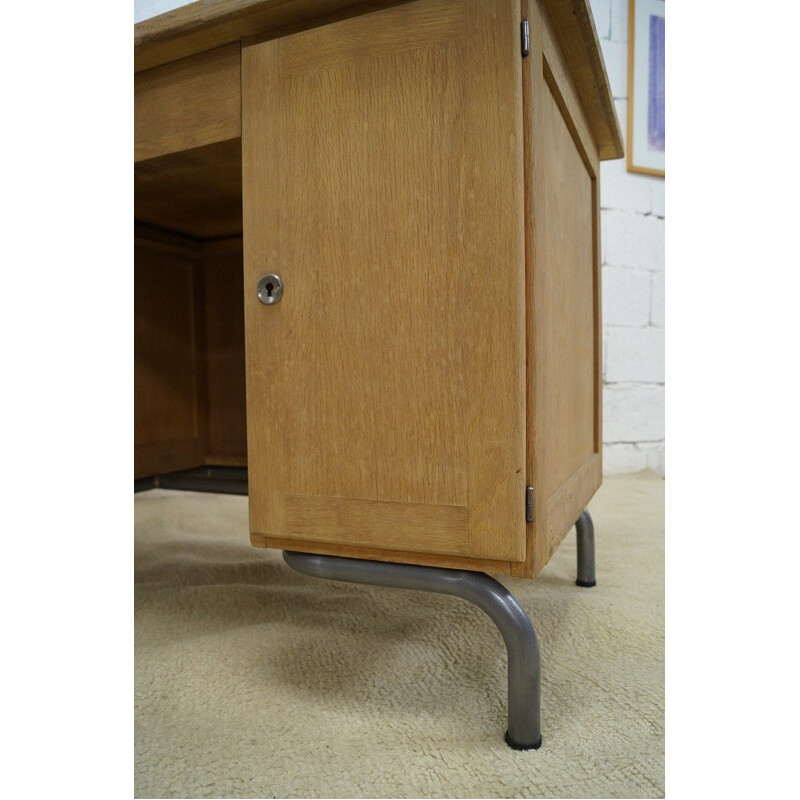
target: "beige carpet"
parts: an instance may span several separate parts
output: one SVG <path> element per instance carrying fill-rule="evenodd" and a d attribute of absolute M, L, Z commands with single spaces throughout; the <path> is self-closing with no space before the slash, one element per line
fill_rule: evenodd
<path fill-rule="evenodd" d="M 484 613 L 462 600 L 425 593 L 342 584 L 302 577 L 285 566 L 279 552 L 252 548 L 247 541 L 247 498 L 156 490 L 136 495 L 136 634 L 135 791 L 137 797 L 389 798 L 468 797 L 664 797 L 663 523 L 664 481 L 650 473 L 608 478 L 590 506 L 596 529 L 598 587 L 589 590 L 575 587 L 575 536 L 572 532 L 537 580 L 503 579 L 531 616 L 542 649 L 542 749 L 515 753 L 502 742 L 506 724 L 506 656 L 500 635 Z"/>

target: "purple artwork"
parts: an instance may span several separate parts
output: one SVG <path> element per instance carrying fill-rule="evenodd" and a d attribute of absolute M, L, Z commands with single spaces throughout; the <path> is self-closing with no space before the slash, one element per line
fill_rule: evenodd
<path fill-rule="evenodd" d="M 665 153 L 665 18 L 652 15 L 649 18 L 649 38 L 650 42 L 649 55 L 647 132 L 647 139 L 648 149 Z"/>

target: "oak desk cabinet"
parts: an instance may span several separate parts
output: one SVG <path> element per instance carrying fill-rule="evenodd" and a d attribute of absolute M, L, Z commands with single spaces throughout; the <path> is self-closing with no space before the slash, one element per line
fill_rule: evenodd
<path fill-rule="evenodd" d="M 526 576 L 540 571 L 601 483 L 599 160 L 622 156 L 620 133 L 593 23 L 585 0 L 432 0 L 356 3 L 345 0 L 205 0 L 135 25 L 135 471 L 138 478 L 204 465 L 248 467 L 251 542 L 256 546 Z M 264 304 L 256 294 L 260 278 L 279 275 L 283 290 L 279 302 Z"/>

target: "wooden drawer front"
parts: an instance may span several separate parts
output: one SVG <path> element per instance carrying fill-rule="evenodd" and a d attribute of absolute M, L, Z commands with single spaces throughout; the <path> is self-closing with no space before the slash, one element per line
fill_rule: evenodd
<path fill-rule="evenodd" d="M 230 139 L 241 137 L 241 92 L 240 47 L 237 43 L 137 74 L 135 78 L 135 162 Z"/>

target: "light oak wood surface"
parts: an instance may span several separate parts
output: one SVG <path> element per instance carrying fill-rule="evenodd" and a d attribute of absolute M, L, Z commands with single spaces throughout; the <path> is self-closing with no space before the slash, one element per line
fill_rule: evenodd
<path fill-rule="evenodd" d="M 413 564 L 455 569 L 479 570 L 492 574 L 509 574 L 521 565 L 512 562 L 445 555 L 405 549 L 394 550 L 385 548 L 367 547 L 359 545 L 270 537 L 251 531 L 250 538 L 252 546 L 288 550 L 371 560 Z"/>
<path fill-rule="evenodd" d="M 365 3 L 358 0 L 198 0 L 198 1 L 136 24 L 134 30 L 134 56 L 136 73 L 234 42 L 247 44 L 255 38 L 274 38 L 331 23 L 343 17 L 367 13 L 384 7 L 401 4 L 404 0 L 373 0 Z M 601 159 L 621 158 L 623 154 L 622 137 L 591 11 L 588 0 L 546 0 L 545 5 L 557 40 L 564 53 L 581 101 L 585 108 Z"/>
<path fill-rule="evenodd" d="M 601 481 L 601 398 L 599 161 L 621 155 L 621 142 L 591 15 L 584 1 L 425 0 L 355 4 L 337 0 L 248 0 L 242 3 L 204 1 L 138 25 L 137 63 L 136 104 L 135 214 L 152 229 L 139 229 L 136 248 L 136 475 L 210 464 L 248 465 L 250 477 L 251 542 L 259 546 L 530 576 L 540 572 Z M 266 308 L 255 297 L 256 282 L 265 272 L 278 272 L 286 283 L 282 302 Z M 523 17 L 531 24 L 530 56 L 521 58 L 519 36 Z M 534 522 L 526 524 L 524 497 L 526 483 L 534 487 Z"/>
<path fill-rule="evenodd" d="M 468 556 L 468 540 L 463 534 L 469 523 L 469 509 L 464 507 L 425 503 L 390 502 L 348 498 L 288 495 L 285 499 L 287 537 L 346 545 L 365 546 L 373 545 L 381 549 L 414 551 Z"/>
<path fill-rule="evenodd" d="M 136 235 L 134 250 L 134 416 L 135 478 L 192 467 L 201 463 L 205 452 L 206 408 L 204 367 L 202 362 L 203 332 L 198 312 L 201 305 L 201 256 L 199 248 L 184 240 L 156 235 L 140 230 Z"/>
<path fill-rule="evenodd" d="M 287 496 L 363 501 L 375 520 L 374 503 L 462 508 L 459 551 L 474 557 L 521 561 L 525 557 L 524 484 L 524 305 L 521 107 L 518 6 L 456 0 L 426 0 L 417 6 L 400 6 L 243 50 L 243 139 L 245 282 L 251 530 L 266 536 L 307 538 L 311 526 L 296 527 L 287 514 Z M 259 275 L 277 271 L 286 283 L 282 301 L 271 308 L 259 304 L 254 291 Z M 391 514 L 360 538 L 361 545 L 391 548 L 401 535 Z M 378 25 L 386 53 L 358 46 Z M 421 27 L 417 48 L 409 38 L 407 21 L 416 10 Z M 314 54 L 333 48 L 337 56 L 331 67 L 321 67 Z M 301 69 L 303 53 L 310 53 L 307 72 Z"/>
<path fill-rule="evenodd" d="M 597 185 L 599 155 L 561 50 L 540 3 L 530 2 L 523 4 L 531 26 L 531 53 L 524 63 L 523 89 L 526 100 L 526 165 L 528 341 L 528 469 L 534 489 L 534 521 L 528 542 L 528 558 L 524 568 L 513 569 L 515 575 L 535 575 L 542 569 L 601 482 L 600 427 L 599 211 Z"/>
<path fill-rule="evenodd" d="M 561 50 L 577 95 L 589 121 L 600 160 L 623 158 L 624 149 L 621 131 L 590 6 L 587 0 L 542 0 L 544 12 L 552 28 L 554 39 Z"/>
<path fill-rule="evenodd" d="M 353 16 L 397 4 L 408 0 L 287 0 L 198 0 L 134 25 L 134 64 L 136 73 L 145 70 L 233 42 L 241 42 L 257 36 L 275 38 L 333 22 L 344 17 Z"/>
<path fill-rule="evenodd" d="M 208 450 L 205 463 L 220 465 L 246 465 L 246 398 L 244 332 L 244 297 L 241 238 L 205 243 L 202 249 L 205 287 L 206 362 L 208 402 Z"/>
<path fill-rule="evenodd" d="M 236 43 L 137 74 L 134 89 L 134 119 L 135 161 L 140 161 L 171 153 L 241 137 L 241 104 L 240 45 Z"/>

